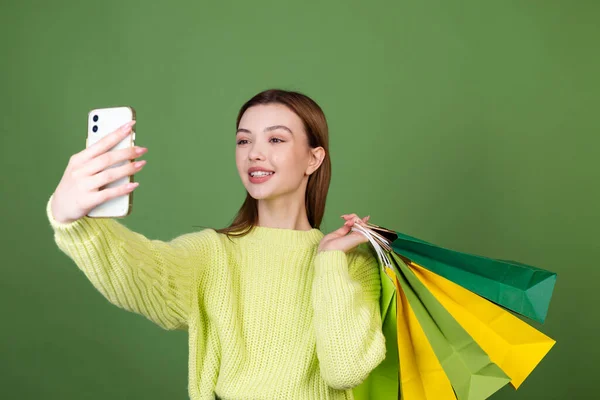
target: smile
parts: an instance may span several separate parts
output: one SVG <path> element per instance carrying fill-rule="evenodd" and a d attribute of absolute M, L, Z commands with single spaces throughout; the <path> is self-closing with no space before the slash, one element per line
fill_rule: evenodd
<path fill-rule="evenodd" d="M 249 174 L 249 179 L 251 183 L 257 184 L 265 182 L 271 178 L 274 174 L 274 172 L 269 173 L 265 173 L 261 172 L 262 173 L 255 173 Z"/>

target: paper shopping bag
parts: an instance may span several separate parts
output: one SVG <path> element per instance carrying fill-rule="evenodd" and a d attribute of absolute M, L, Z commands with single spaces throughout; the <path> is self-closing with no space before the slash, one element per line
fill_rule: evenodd
<path fill-rule="evenodd" d="M 383 269 L 380 269 L 381 282 L 382 286 L 380 301 L 380 305 L 382 321 L 382 331 L 386 339 L 386 357 L 370 374 L 363 382 L 352 390 L 355 400 L 398 400 L 400 383 L 399 374 L 399 365 L 397 323 L 397 292 L 393 282 L 386 274 Z"/>
<path fill-rule="evenodd" d="M 412 262 L 408 265 L 417 277 L 456 320 L 476 341 L 490 357 L 511 379 L 511 383 L 514 388 L 518 388 L 554 345 L 555 341 L 500 307 L 448 280 Z"/>
<path fill-rule="evenodd" d="M 418 321 L 443 369 L 448 377 L 458 400 L 481 400 L 486 399 L 498 390 L 510 382 L 510 378 L 496 365 L 476 342 L 460 325 L 415 275 L 397 254 L 390 252 L 393 263 L 397 266 L 396 275 L 402 291 L 406 296 L 409 304 L 414 311 Z"/>
<path fill-rule="evenodd" d="M 377 399 L 386 400 L 401 398 L 408 399 L 485 399 L 510 381 L 515 388 L 519 385 L 547 352 L 552 341 L 500 307 L 477 295 L 477 285 L 486 279 L 476 279 L 473 292 L 436 274 L 406 256 L 417 254 L 406 250 L 401 252 L 391 246 L 402 234 L 371 224 L 357 223 L 352 230 L 362 232 L 369 240 L 381 267 L 380 273 L 382 288 L 380 306 L 388 356 L 354 392 L 357 400 Z M 485 337 L 473 327 L 474 320 L 478 320 L 480 329 L 488 323 L 491 334 Z M 473 262 L 471 271 L 486 278 L 485 271 L 479 271 L 483 263 Z M 464 312 L 458 313 L 456 304 L 464 305 Z M 488 338 L 496 337 L 495 346 L 490 346 Z M 480 299 L 478 303 L 466 301 L 465 297 Z M 508 342 L 505 346 L 497 344 L 498 340 Z M 394 376 L 398 377 L 399 385 L 392 381 Z M 523 264 L 513 264 L 526 268 L 534 268 Z M 492 260 L 500 263 L 514 263 L 501 260 Z M 453 285 L 461 290 L 448 289 Z M 509 353 L 501 352 L 510 346 Z M 417 242 L 435 246 L 413 238 Z M 451 268 L 457 267 L 452 264 L 445 264 Z M 518 365 L 520 360 L 526 360 L 522 365 Z M 497 317 L 498 311 L 505 316 Z M 500 366 L 510 371 L 509 375 Z M 443 285 L 440 279 L 449 284 Z M 466 269 L 460 265 L 458 269 Z"/>
<path fill-rule="evenodd" d="M 484 297 L 493 302 L 524 316 L 543 323 L 547 315 L 549 305 L 557 277 L 556 273 L 514 261 L 489 258 L 447 249 L 396 231 L 398 237 L 390 245 L 399 254 L 404 256 L 425 268 L 467 289 Z"/>
<path fill-rule="evenodd" d="M 456 399 L 455 395 L 450 382 L 445 372 L 435 354 L 414 312 L 410 306 L 406 297 L 400 288 L 400 284 L 391 269 L 386 267 L 387 274 L 394 280 L 398 296 L 397 330 L 398 338 L 398 350 L 400 357 L 400 370 L 401 392 L 404 399 L 423 400 Z"/>

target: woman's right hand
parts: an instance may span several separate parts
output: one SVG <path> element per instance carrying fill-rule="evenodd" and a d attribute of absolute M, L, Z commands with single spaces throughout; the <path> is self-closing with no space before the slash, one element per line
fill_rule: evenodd
<path fill-rule="evenodd" d="M 84 150 L 71 156 L 62 178 L 54 192 L 51 207 L 52 214 L 55 220 L 60 223 L 70 223 L 86 215 L 95 207 L 113 198 L 124 195 L 134 190 L 138 183 L 130 183 L 116 187 L 100 190 L 98 189 L 120 178 L 132 175 L 142 169 L 146 162 L 145 160 L 135 162 L 112 168 L 107 168 L 124 160 L 132 160 L 146 152 L 148 148 L 140 147 L 133 147 L 113 151 L 109 151 L 130 133 L 135 121 L 131 121 Z"/>

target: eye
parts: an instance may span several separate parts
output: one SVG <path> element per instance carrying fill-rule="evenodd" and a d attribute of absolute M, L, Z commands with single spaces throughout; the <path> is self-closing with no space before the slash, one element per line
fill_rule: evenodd
<path fill-rule="evenodd" d="M 276 140 L 280 142 L 274 142 L 277 143 L 283 143 L 284 141 L 278 138 L 271 138 L 271 140 Z"/>
<path fill-rule="evenodd" d="M 244 144 L 246 144 L 242 142 L 247 142 L 247 140 L 243 140 L 245 139 L 237 141 L 238 146 L 239 145 Z"/>

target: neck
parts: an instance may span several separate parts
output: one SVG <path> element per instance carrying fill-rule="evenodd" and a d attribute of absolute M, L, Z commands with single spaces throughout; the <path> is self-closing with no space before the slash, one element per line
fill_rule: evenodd
<path fill-rule="evenodd" d="M 280 196 L 273 199 L 263 199 L 258 201 L 258 213 L 259 219 L 257 225 L 264 227 L 308 231 L 312 228 L 308 220 L 305 204 L 304 196 Z"/>

